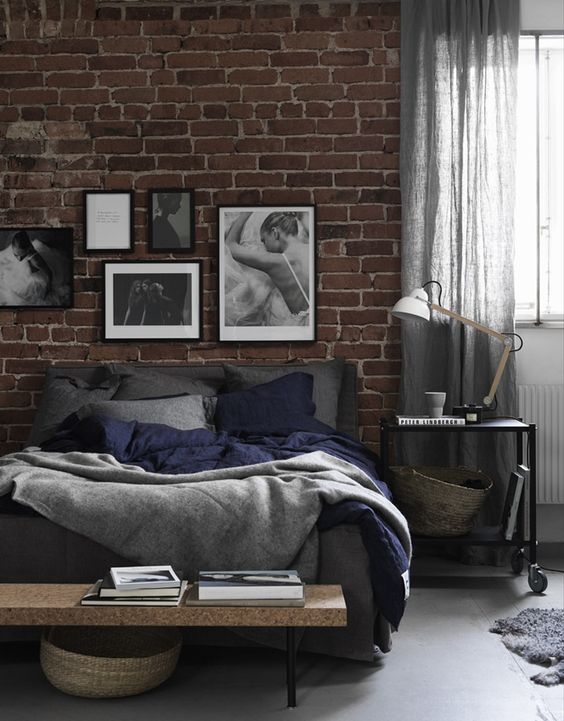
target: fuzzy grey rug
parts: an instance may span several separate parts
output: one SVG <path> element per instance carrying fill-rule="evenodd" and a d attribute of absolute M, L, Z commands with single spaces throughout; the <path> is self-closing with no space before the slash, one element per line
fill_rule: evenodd
<path fill-rule="evenodd" d="M 514 617 L 496 620 L 490 631 L 503 635 L 503 642 L 507 648 L 522 656 L 529 662 L 544 665 L 550 665 L 548 669 L 531 677 L 535 683 L 550 686 L 564 683 L 564 610 L 554 609 L 526 609 Z"/>

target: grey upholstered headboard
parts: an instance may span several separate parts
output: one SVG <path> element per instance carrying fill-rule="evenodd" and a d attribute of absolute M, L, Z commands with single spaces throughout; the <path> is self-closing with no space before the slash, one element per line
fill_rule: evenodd
<path fill-rule="evenodd" d="M 347 361 L 344 366 L 343 380 L 339 397 L 337 430 L 358 438 L 357 393 L 357 371 L 356 364 Z M 142 364 L 132 364 L 146 368 L 165 369 L 169 373 L 196 378 L 222 381 L 224 378 L 223 367 L 219 364 L 191 365 L 192 364 L 176 365 Z M 69 365 L 65 364 L 51 367 L 48 372 L 57 372 L 66 370 L 88 382 L 93 382 L 104 367 L 104 364 L 92 365 Z M 261 367 L 278 368 L 288 368 L 288 364 L 261 364 Z M 308 363 L 296 363 L 291 366 L 299 369 Z"/>

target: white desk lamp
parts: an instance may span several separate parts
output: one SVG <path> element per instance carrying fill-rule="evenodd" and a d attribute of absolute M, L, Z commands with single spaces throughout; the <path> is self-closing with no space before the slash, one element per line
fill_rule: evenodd
<path fill-rule="evenodd" d="M 513 349 L 513 342 L 511 336 L 503 334 L 434 303 L 430 302 L 425 287 L 430 284 L 438 284 L 440 289 L 439 300 L 443 289 L 438 281 L 429 281 L 420 288 L 415 289 L 407 296 L 402 297 L 394 306 L 391 312 L 393 316 L 402 320 L 429 321 L 433 310 L 456 319 L 462 323 L 471 326 L 480 331 L 496 338 L 504 344 L 503 352 L 488 393 L 483 399 L 484 406 L 489 406 L 493 403 L 496 391 L 501 380 L 509 355 Z"/>

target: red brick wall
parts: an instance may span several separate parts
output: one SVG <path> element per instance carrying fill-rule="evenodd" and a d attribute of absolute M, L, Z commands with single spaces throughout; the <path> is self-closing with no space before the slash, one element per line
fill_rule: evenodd
<path fill-rule="evenodd" d="M 0 56 L 1 225 L 73 226 L 75 233 L 75 308 L 67 310 L 0 310 L 0 444 L 4 452 L 17 449 L 26 437 L 42 387 L 44 369 L 53 362 L 142 361 L 185 362 L 320 359 L 341 355 L 358 362 L 360 417 L 365 442 L 376 443 L 378 416 L 395 405 L 400 359 L 398 328 L 390 325 L 389 308 L 399 294 L 400 197 L 398 171 L 399 119 L 399 3 L 375 2 L 167 2 L 98 2 L 83 0 L 9 0 L 0 8 L 3 22 Z M 135 258 L 146 258 L 146 192 L 149 187 L 194 187 L 197 207 L 195 257 L 205 260 L 204 341 L 192 344 L 105 344 L 101 342 L 101 255 L 82 255 L 82 190 L 86 188 L 136 189 Z M 221 345 L 216 342 L 216 205 L 288 203 L 317 204 L 318 272 L 317 342 L 309 344 L 261 344 Z"/>

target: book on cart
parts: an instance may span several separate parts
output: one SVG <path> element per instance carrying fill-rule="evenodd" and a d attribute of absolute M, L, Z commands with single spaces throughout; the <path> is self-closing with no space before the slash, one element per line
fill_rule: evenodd
<path fill-rule="evenodd" d="M 511 472 L 503 509 L 502 520 L 502 533 L 506 541 L 511 541 L 515 532 L 517 525 L 518 512 L 524 485 L 524 476 L 520 473 L 514 471 Z"/>
<path fill-rule="evenodd" d="M 179 577 L 170 565 L 165 565 L 161 566 L 155 565 L 153 566 L 111 567 L 110 573 L 114 586 L 117 591 L 122 591 L 144 589 L 163 589 L 168 588 L 179 589 L 181 582 Z"/>
<path fill-rule="evenodd" d="M 530 505 L 531 507 L 530 498 L 530 468 L 524 464 L 518 464 L 517 468 L 517 472 L 524 476 L 523 495 L 523 541 L 530 541 Z"/>
<path fill-rule="evenodd" d="M 234 600 L 269 599 L 304 599 L 304 586 L 296 570 L 257 570 L 213 571 L 200 571 L 198 579 L 198 596 L 200 600 L 215 600 L 230 599 Z"/>
<path fill-rule="evenodd" d="M 446 415 L 438 417 L 432 417 L 424 415 L 396 415 L 396 420 L 398 425 L 414 425 L 418 426 L 422 425 L 435 426 L 462 426 L 466 424 L 465 418 L 461 416 L 454 416 Z"/>
<path fill-rule="evenodd" d="M 99 595 L 103 598 L 126 598 L 138 596 L 149 597 L 176 597 L 178 594 L 178 586 L 166 588 L 158 587 L 149 587 L 120 590 L 116 589 L 111 573 L 108 571 L 102 580 L 102 583 L 99 589 Z"/>
<path fill-rule="evenodd" d="M 189 606 L 221 606 L 244 607 L 305 607 L 305 598 L 265 599 L 248 598 L 244 599 L 201 599 L 199 596 L 199 584 L 195 583 L 188 590 L 186 594 L 184 603 Z"/>
<path fill-rule="evenodd" d="M 187 586 L 187 581 L 182 581 L 174 596 L 142 596 L 143 590 L 138 591 L 138 596 L 120 597 L 105 597 L 100 595 L 100 589 L 104 579 L 99 579 L 87 592 L 81 599 L 81 605 L 114 606 L 178 606 L 181 602 Z"/>

